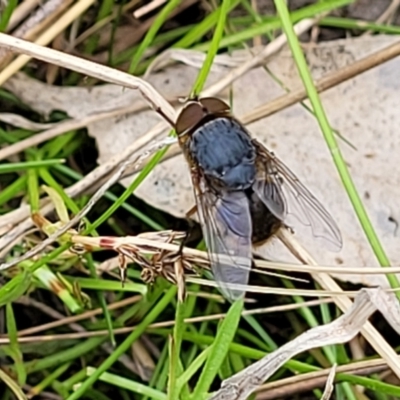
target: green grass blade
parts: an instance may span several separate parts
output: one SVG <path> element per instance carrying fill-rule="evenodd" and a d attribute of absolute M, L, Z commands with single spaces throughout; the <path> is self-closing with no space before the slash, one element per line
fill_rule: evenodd
<path fill-rule="evenodd" d="M 27 376 L 26 370 L 23 361 L 23 357 L 18 341 L 18 332 L 13 309 L 11 301 L 6 306 L 6 317 L 7 333 L 10 340 L 10 354 L 15 364 L 15 369 L 17 373 L 18 382 L 21 386 L 25 384 Z"/>
<path fill-rule="evenodd" d="M 176 384 L 177 384 L 178 388 L 182 388 L 185 383 L 189 382 L 189 381 L 205 362 L 207 358 L 208 358 L 211 351 L 211 347 L 208 347 L 200 353 L 193 361 L 190 365 L 181 375 L 177 380 Z"/>
<path fill-rule="evenodd" d="M 44 379 L 29 390 L 29 395 L 30 393 L 31 398 L 36 395 L 40 394 L 45 388 L 49 386 L 60 376 L 68 370 L 72 363 L 70 362 L 61 365 L 44 378 Z"/>
<path fill-rule="evenodd" d="M 274 17 L 263 18 L 261 23 L 252 24 L 250 19 L 247 17 L 245 25 L 246 28 L 226 36 L 221 40 L 220 47 L 223 48 L 235 45 L 239 45 L 245 41 L 250 40 L 256 36 L 267 34 L 282 27 L 281 19 Z M 318 2 L 309 6 L 304 7 L 291 13 L 290 18 L 293 24 L 298 22 L 303 19 L 307 18 L 311 18 L 319 14 L 331 11 L 349 4 L 353 2 L 353 0 L 335 0 L 333 1 L 328 1 Z M 205 42 L 195 46 L 194 49 L 201 51 L 207 50 L 210 46 L 210 42 Z"/>
<path fill-rule="evenodd" d="M 390 262 L 377 236 L 354 184 L 333 132 L 331 128 L 317 91 L 314 85 L 313 80 L 297 37 L 294 32 L 287 7 L 283 0 L 275 0 L 275 4 L 279 15 L 281 19 L 283 28 L 288 39 L 288 43 L 292 52 L 294 58 L 301 78 L 306 89 L 316 117 L 341 179 L 347 193 L 366 236 L 381 266 L 389 266 Z M 391 286 L 394 288 L 399 286 L 398 279 L 393 275 L 387 275 Z"/>
<path fill-rule="evenodd" d="M 91 232 L 91 230 L 96 228 L 108 219 L 112 215 L 114 211 L 118 209 L 136 189 L 143 181 L 154 168 L 158 163 L 167 151 L 169 147 L 165 147 L 165 148 L 157 152 L 150 161 L 141 171 L 134 181 L 131 184 L 123 193 L 114 203 L 109 209 L 102 214 L 102 216 L 97 219 L 87 231 L 86 229 L 84 233 Z"/>
<path fill-rule="evenodd" d="M 22 175 L 15 180 L 10 184 L 1 190 L 0 195 L 0 206 L 17 196 L 21 194 L 27 183 L 27 177 L 26 175 Z"/>
<path fill-rule="evenodd" d="M 171 0 L 167 2 L 167 3 L 157 15 L 150 28 L 144 38 L 141 42 L 138 48 L 133 57 L 128 71 L 130 74 L 134 74 L 145 51 L 152 43 L 154 39 L 158 32 L 173 10 L 180 4 L 182 0 Z"/>
<path fill-rule="evenodd" d="M 17 6 L 18 4 L 18 0 L 9 0 L 4 3 L 6 4 L 4 10 L 1 10 L 2 5 L 0 5 L 0 32 L 4 32 L 5 31 L 7 27 L 12 14 L 14 10 Z"/>
<path fill-rule="evenodd" d="M 77 400 L 98 380 L 100 376 L 112 366 L 117 359 L 129 349 L 133 342 L 139 338 L 150 324 L 161 314 L 171 301 L 176 293 L 176 287 L 171 287 L 164 296 L 152 309 L 137 327 L 115 350 L 100 366 L 89 378 L 85 380 L 82 384 L 67 400 Z"/>
<path fill-rule="evenodd" d="M 23 269 L 23 271 L 9 281 L 7 283 L 0 287 L 0 307 L 1 307 L 12 301 L 16 300 L 23 295 L 30 285 L 31 284 L 32 276 L 31 272 L 27 269 Z"/>
<path fill-rule="evenodd" d="M 197 24 L 181 39 L 171 47 L 178 48 L 187 48 L 200 39 L 215 25 L 220 17 L 221 7 L 214 11 Z M 232 0 L 229 3 L 228 13 L 232 10 L 239 4 L 241 0 Z"/>
<path fill-rule="evenodd" d="M 38 178 L 37 171 L 34 169 L 28 169 L 27 175 L 28 177 L 27 186 L 28 190 L 31 213 L 33 213 L 38 212 L 40 208 L 39 203 L 39 191 Z"/>
<path fill-rule="evenodd" d="M 173 332 L 173 336 L 170 348 L 171 348 L 170 355 L 170 367 L 168 385 L 168 400 L 179 400 L 180 388 L 176 382 L 178 377 L 181 373 L 180 360 L 180 356 L 182 340 L 182 336 L 185 330 L 186 326 L 184 319 L 186 315 L 186 303 L 178 300 L 176 308 L 175 321 Z"/>
<path fill-rule="evenodd" d="M 27 169 L 47 167 L 61 164 L 66 161 L 63 159 L 56 159 L 52 160 L 46 160 L 30 161 L 14 163 L 0 164 L 0 174 L 4 174 L 19 171 L 26 171 Z"/>
<path fill-rule="evenodd" d="M 200 399 L 207 393 L 219 370 L 229 350 L 229 347 L 232 342 L 236 332 L 237 327 L 239 323 L 243 307 L 243 300 L 237 300 L 230 308 L 225 318 L 219 328 L 215 340 L 211 346 L 212 348 L 206 362 L 195 388 L 191 399 Z"/>
<path fill-rule="evenodd" d="M 105 293 L 101 291 L 97 291 L 96 295 L 103 312 L 109 334 L 111 344 L 114 348 L 116 346 L 116 342 L 114 333 L 113 329 L 112 320 L 110 313 L 107 307 Z M 87 254 L 85 256 L 92 280 L 100 280 L 101 278 L 97 275 L 95 265 L 91 254 Z"/>
<path fill-rule="evenodd" d="M 99 376 L 99 381 L 105 382 L 128 390 L 136 393 L 146 395 L 155 400 L 166 400 L 167 398 L 166 394 L 160 391 L 145 385 L 138 382 L 133 381 L 111 373 L 104 372 Z M 93 375 L 97 370 L 97 369 L 91 367 L 87 367 L 87 372 L 89 376 Z"/>
<path fill-rule="evenodd" d="M 223 0 L 221 5 L 217 23 L 215 31 L 208 51 L 205 60 L 194 84 L 192 92 L 191 97 L 195 97 L 199 95 L 204 86 L 206 80 L 210 71 L 216 54 L 217 54 L 222 37 L 225 27 L 226 18 L 230 8 L 230 0 Z"/>
<path fill-rule="evenodd" d="M 340 28 L 348 29 L 361 30 L 366 30 L 380 33 L 385 34 L 400 34 L 400 26 L 388 25 L 380 24 L 372 22 L 347 18 L 333 17 L 329 16 L 321 19 L 319 23 L 320 26 L 324 26 Z"/>

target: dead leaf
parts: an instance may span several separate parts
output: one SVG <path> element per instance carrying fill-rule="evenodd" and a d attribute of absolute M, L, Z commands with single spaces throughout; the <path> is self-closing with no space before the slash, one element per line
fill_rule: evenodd
<path fill-rule="evenodd" d="M 398 244 L 400 213 L 397 202 L 400 195 L 397 155 L 400 151 L 400 139 L 397 132 L 400 121 L 397 102 L 399 85 L 397 78 L 400 60 L 395 59 L 334 88 L 320 95 L 333 128 L 355 146 L 356 151 L 340 140 L 340 145 L 355 183 L 378 235 L 393 264 L 400 262 L 400 248 Z M 326 265 L 373 266 L 377 264 L 343 188 L 316 121 L 301 105 L 296 105 L 249 125 L 250 132 L 279 156 L 326 207 L 335 218 L 344 236 L 344 247 L 341 253 L 330 253 L 303 238 L 301 228 L 296 228 L 297 235 L 314 256 Z M 7 82 L 7 88 L 20 97 L 23 102 L 45 115 L 56 109 L 65 110 L 72 118 L 80 118 L 88 114 L 126 105 L 140 98 L 140 94 L 112 85 L 104 85 L 91 88 L 60 88 L 43 84 L 21 75 Z M 153 205 L 181 219 L 194 203 L 189 171 L 182 156 L 178 155 L 158 165 L 134 194 Z M 391 36 L 375 36 L 328 42 L 309 48 L 305 51 L 314 79 L 383 48 L 399 39 Z M 160 118 L 150 110 L 109 119 L 88 125 L 89 134 L 97 139 L 100 164 L 122 151 L 136 139 L 147 132 Z M 284 90 L 261 67 L 251 71 L 233 84 L 233 110 L 238 119 L 254 108 L 283 94 Z M 149 77 L 149 82 L 169 99 L 187 96 L 197 74 L 195 67 L 176 65 Z M 290 54 L 287 50 L 268 63 L 268 67 L 290 90 L 302 87 Z M 294 262 L 295 260 L 277 240 L 257 250 L 265 258 Z M 343 277 L 356 283 L 387 286 L 386 277 L 361 274 Z M 219 71 L 213 71 L 207 84 L 217 81 L 224 75 Z M 127 178 L 121 182 L 127 186 L 133 178 Z"/>
<path fill-rule="evenodd" d="M 379 287 L 375 289 L 362 289 L 357 296 L 352 306 L 340 317 L 328 324 L 312 328 L 250 366 L 222 382 L 221 387 L 209 400 L 245 400 L 265 381 L 286 362 L 298 354 L 313 348 L 336 344 L 344 343 L 352 339 L 363 327 L 365 323 L 375 311 L 379 310 L 396 332 L 400 334 L 400 306 L 396 296 L 392 293 L 387 293 Z"/>

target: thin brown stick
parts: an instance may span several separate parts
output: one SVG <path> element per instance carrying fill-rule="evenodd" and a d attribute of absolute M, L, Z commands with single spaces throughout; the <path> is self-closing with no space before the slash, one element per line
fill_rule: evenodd
<path fill-rule="evenodd" d="M 54 321 L 38 326 L 25 329 L 18 332 L 18 336 L 26 336 L 46 330 L 53 329 L 57 327 L 75 323 L 79 321 L 84 320 L 103 313 L 103 308 L 98 308 L 78 315 L 68 316 L 70 317 L 65 317 L 61 320 Z M 107 309 L 111 311 L 137 302 L 142 299 L 142 295 L 136 295 L 108 305 L 107 304 Z"/>
<path fill-rule="evenodd" d="M 45 314 L 49 315 L 53 318 L 64 323 L 67 317 L 51 307 L 46 305 L 31 298 L 27 297 L 22 297 L 17 301 L 28 306 L 30 305 L 37 308 Z M 118 360 L 129 370 L 130 370 L 137 374 L 138 372 L 136 366 L 126 354 L 123 354 Z M 75 322 L 69 322 L 68 324 L 72 330 L 82 333 L 86 332 L 85 328 Z M 104 343 L 100 345 L 108 354 L 112 354 L 114 348 L 108 343 Z M 132 303 L 132 298 L 130 298 L 130 303 Z M 140 298 L 142 296 L 134 296 Z"/>
<path fill-rule="evenodd" d="M 88 314 L 96 312 L 94 310 L 84 314 L 84 317 L 79 315 L 68 317 L 62 321 L 54 321 L 50 323 L 27 329 L 18 333 L 19 342 L 35 342 L 42 341 L 65 340 L 73 338 L 78 339 L 108 335 L 109 330 L 100 330 L 88 332 L 72 333 L 56 335 L 27 336 L 27 334 L 37 333 L 46 329 L 51 329 L 69 323 L 88 318 Z M 309 307 L 333 302 L 333 299 L 321 299 L 298 303 L 247 310 L 243 311 L 242 315 L 254 315 L 288 311 L 297 309 L 303 307 Z M 221 313 L 203 316 L 187 318 L 183 321 L 188 324 L 191 323 L 198 323 L 206 321 L 212 321 L 224 319 L 226 314 Z M 148 328 L 164 328 L 173 326 L 176 322 L 173 320 L 154 323 Z M 131 332 L 136 326 L 113 329 L 114 334 L 123 334 Z M 10 340 L 7 335 L 0 335 L 0 344 L 9 344 Z M 99 311 L 94 314 L 102 313 Z"/>
<path fill-rule="evenodd" d="M 379 51 L 337 71 L 329 73 L 324 77 L 314 83 L 318 92 L 322 92 L 350 79 L 390 60 L 400 55 L 400 41 Z M 241 118 L 242 123 L 248 124 L 271 115 L 288 107 L 304 100 L 308 97 L 305 89 L 302 88 L 281 96 L 274 100 L 255 109 Z"/>
<path fill-rule="evenodd" d="M 329 368 L 320 371 L 301 374 L 262 385 L 257 390 L 256 400 L 270 400 L 285 397 L 323 387 L 325 385 L 327 376 L 329 375 L 330 370 Z M 376 360 L 367 360 L 340 366 L 337 366 L 336 373 L 346 373 L 361 376 L 365 376 L 387 370 L 387 365 L 383 359 L 378 359 Z"/>

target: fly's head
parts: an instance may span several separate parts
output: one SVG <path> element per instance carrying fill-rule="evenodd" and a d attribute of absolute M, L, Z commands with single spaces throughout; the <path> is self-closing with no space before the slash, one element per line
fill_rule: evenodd
<path fill-rule="evenodd" d="M 175 128 L 181 147 L 185 147 L 185 145 L 190 138 L 192 133 L 202 124 L 211 119 L 218 117 L 230 115 L 230 106 L 218 98 L 206 97 L 206 98 L 190 100 L 186 102 L 179 115 L 175 124 Z"/>

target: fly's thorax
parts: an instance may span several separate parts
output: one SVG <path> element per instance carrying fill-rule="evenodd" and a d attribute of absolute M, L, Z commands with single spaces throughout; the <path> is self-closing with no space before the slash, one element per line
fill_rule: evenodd
<path fill-rule="evenodd" d="M 195 129 L 191 136 L 188 149 L 194 159 L 207 177 L 218 179 L 227 189 L 243 189 L 251 186 L 254 181 L 256 173 L 256 166 L 255 162 L 256 150 L 247 132 L 239 122 L 230 117 L 219 117 L 210 119 Z"/>

